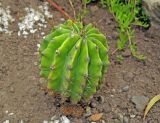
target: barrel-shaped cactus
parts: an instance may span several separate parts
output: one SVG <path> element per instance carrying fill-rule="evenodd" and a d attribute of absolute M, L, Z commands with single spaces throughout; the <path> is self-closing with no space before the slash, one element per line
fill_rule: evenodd
<path fill-rule="evenodd" d="M 40 66 L 41 72 L 41 76 L 47 78 L 48 83 L 47 84 L 49 89 L 59 93 L 65 97 L 70 97 L 72 102 L 76 103 L 82 99 L 88 100 L 96 91 L 103 78 L 103 76 L 109 64 L 108 53 L 108 47 L 106 39 L 104 35 L 102 34 L 95 28 L 91 24 L 84 26 L 79 22 L 73 22 L 69 19 L 67 22 L 56 27 L 52 31 L 42 42 L 39 50 L 41 55 L 41 61 Z"/>

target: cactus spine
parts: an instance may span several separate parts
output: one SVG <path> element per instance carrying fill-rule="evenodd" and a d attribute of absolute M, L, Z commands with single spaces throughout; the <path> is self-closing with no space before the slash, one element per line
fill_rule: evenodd
<path fill-rule="evenodd" d="M 54 91 L 59 93 L 63 96 L 70 97 L 73 103 L 76 103 L 82 99 L 82 98 L 88 101 L 91 96 L 96 92 L 97 88 L 101 82 L 104 74 L 106 70 L 109 65 L 108 52 L 108 47 L 106 39 L 104 35 L 102 34 L 95 28 L 91 24 L 84 26 L 79 22 L 73 23 L 70 19 L 64 24 L 62 24 L 54 28 L 52 32 L 42 41 L 41 46 L 39 50 L 41 55 L 41 61 L 40 66 L 41 70 L 40 75 L 48 79 L 48 88 Z"/>

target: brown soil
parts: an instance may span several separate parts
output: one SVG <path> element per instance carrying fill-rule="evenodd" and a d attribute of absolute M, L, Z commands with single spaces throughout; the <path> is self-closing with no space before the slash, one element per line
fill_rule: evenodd
<path fill-rule="evenodd" d="M 26 123 L 40 123 L 44 120 L 50 120 L 52 116 L 57 115 L 57 116 L 61 115 L 59 107 L 55 105 L 56 101 L 54 97 L 45 94 L 43 90 L 39 87 L 42 80 L 39 75 L 39 71 L 38 67 L 39 57 L 35 53 L 37 50 L 37 44 L 43 39 L 39 32 L 30 36 L 26 39 L 22 37 L 17 36 L 18 27 L 17 26 L 18 18 L 24 14 L 24 7 L 29 6 L 35 7 L 41 4 L 41 0 L 6 0 L 2 2 L 4 6 L 10 5 L 12 11 L 12 15 L 17 18 L 16 22 L 9 27 L 15 32 L 10 36 L 6 34 L 0 34 L 0 123 L 6 120 L 9 120 L 13 123 L 18 123 L 21 119 Z M 102 88 L 97 92 L 92 100 L 95 104 L 94 108 L 91 108 L 92 113 L 103 112 L 103 119 L 108 123 L 122 123 L 118 118 L 118 113 L 123 114 L 123 116 L 129 117 L 130 115 L 135 114 L 136 118 L 130 118 L 129 123 L 160 123 L 160 103 L 157 103 L 149 113 L 147 119 L 143 122 L 143 112 L 137 111 L 134 104 L 130 100 L 131 97 L 137 95 L 141 95 L 149 97 L 150 99 L 154 96 L 160 93 L 160 37 L 160 30 L 152 27 L 148 30 L 144 31 L 137 29 L 136 32 L 136 39 L 140 53 L 144 54 L 147 58 L 144 62 L 140 62 L 131 56 L 125 58 L 125 60 L 120 64 L 116 62 L 116 56 L 118 52 L 114 55 L 110 55 L 111 60 L 111 64 Z M 87 7 L 90 9 L 90 13 L 84 21 L 87 23 L 92 23 L 96 24 L 100 31 L 104 33 L 108 39 L 110 47 L 110 54 L 115 48 L 115 44 L 117 37 L 116 24 L 111 14 L 106 11 L 106 9 L 98 8 L 94 4 Z M 63 16 L 50 6 L 55 18 L 48 23 L 48 28 L 44 30 L 47 34 L 51 29 L 52 27 L 63 22 L 59 19 Z M 57 2 L 72 15 L 73 12 L 67 0 L 61 0 Z M 71 123 L 88 123 L 87 119 L 83 115 L 81 118 L 70 117 Z M 121 87 L 128 84 L 129 88 L 128 92 L 121 92 Z M 96 100 L 101 95 L 104 99 L 101 104 Z M 76 10 L 80 9 L 80 3 L 77 3 Z M 10 116 L 5 111 L 13 112 L 14 114 Z M 125 55 L 130 51 L 126 50 L 123 54 Z"/>

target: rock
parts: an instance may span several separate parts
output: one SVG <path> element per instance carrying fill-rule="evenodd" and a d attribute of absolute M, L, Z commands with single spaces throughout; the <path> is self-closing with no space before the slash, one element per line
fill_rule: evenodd
<path fill-rule="evenodd" d="M 15 92 L 15 89 L 12 87 L 10 87 L 10 92 L 13 93 Z"/>
<path fill-rule="evenodd" d="M 124 115 L 124 120 L 123 118 L 124 123 L 129 123 L 129 117 L 125 116 Z"/>
<path fill-rule="evenodd" d="M 137 116 L 133 114 L 129 116 L 131 117 L 129 118 L 135 118 Z"/>
<path fill-rule="evenodd" d="M 61 123 L 70 123 L 70 121 L 66 116 L 62 116 L 60 119 Z"/>
<path fill-rule="evenodd" d="M 101 123 L 107 123 L 103 120 L 101 120 Z"/>
<path fill-rule="evenodd" d="M 123 85 L 125 86 L 121 87 L 122 92 L 127 92 L 129 90 L 129 86 L 127 85 Z"/>
<path fill-rule="evenodd" d="M 128 49 L 126 49 L 123 53 L 122 51 L 122 55 L 123 57 L 127 57 L 131 56 L 131 51 Z"/>
<path fill-rule="evenodd" d="M 136 105 L 136 109 L 139 111 L 143 111 L 147 104 L 149 100 L 149 98 L 145 96 L 133 96 L 131 99 L 132 102 Z"/>
<path fill-rule="evenodd" d="M 123 116 L 120 112 L 118 115 L 118 119 L 122 122 L 120 123 L 123 123 Z"/>
<path fill-rule="evenodd" d="M 94 6 L 91 6 L 90 10 L 92 11 L 90 12 L 94 12 L 93 13 L 97 11 L 98 9 L 98 8 L 95 4 Z"/>
<path fill-rule="evenodd" d="M 114 119 L 114 123 L 120 123 L 118 119 Z"/>
<path fill-rule="evenodd" d="M 9 120 L 7 120 L 2 123 L 10 123 Z"/>
<path fill-rule="evenodd" d="M 48 123 L 48 121 L 44 120 L 43 123 Z"/>
<path fill-rule="evenodd" d="M 90 104 L 91 108 L 95 108 L 97 105 L 93 100 Z"/>
<path fill-rule="evenodd" d="M 9 113 L 8 116 L 10 116 L 14 115 L 14 113 Z"/>
<path fill-rule="evenodd" d="M 55 120 L 55 121 L 52 122 L 54 123 L 59 123 L 59 120 Z"/>
<path fill-rule="evenodd" d="M 57 119 L 58 119 L 57 115 L 55 115 L 51 117 L 51 121 L 53 121 Z"/>
<path fill-rule="evenodd" d="M 24 123 L 23 120 L 19 120 L 21 121 L 18 123 Z"/>
<path fill-rule="evenodd" d="M 124 72 L 123 75 L 123 79 L 127 82 L 133 81 L 134 75 L 132 72 Z"/>
<path fill-rule="evenodd" d="M 86 114 L 83 115 L 86 117 L 87 117 L 91 115 L 92 113 L 91 112 L 91 108 L 90 107 L 86 107 Z"/>
<path fill-rule="evenodd" d="M 150 18 L 152 25 L 156 26 L 156 25 L 160 26 L 160 0 L 143 0 L 143 7 L 147 13 L 150 17 Z"/>

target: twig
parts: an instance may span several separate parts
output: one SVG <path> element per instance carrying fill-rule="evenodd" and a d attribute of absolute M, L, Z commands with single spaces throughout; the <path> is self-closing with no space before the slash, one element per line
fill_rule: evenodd
<path fill-rule="evenodd" d="M 47 0 L 51 5 L 59 11 L 66 17 L 68 18 L 66 19 L 70 19 L 74 22 L 76 21 L 69 15 L 59 6 L 51 0 Z"/>
<path fill-rule="evenodd" d="M 114 55 L 118 50 L 118 48 L 114 50 L 111 54 L 112 55 Z"/>
<path fill-rule="evenodd" d="M 76 17 L 76 13 L 73 5 L 72 0 L 68 0 L 73 11 L 74 17 L 75 18 Z"/>

